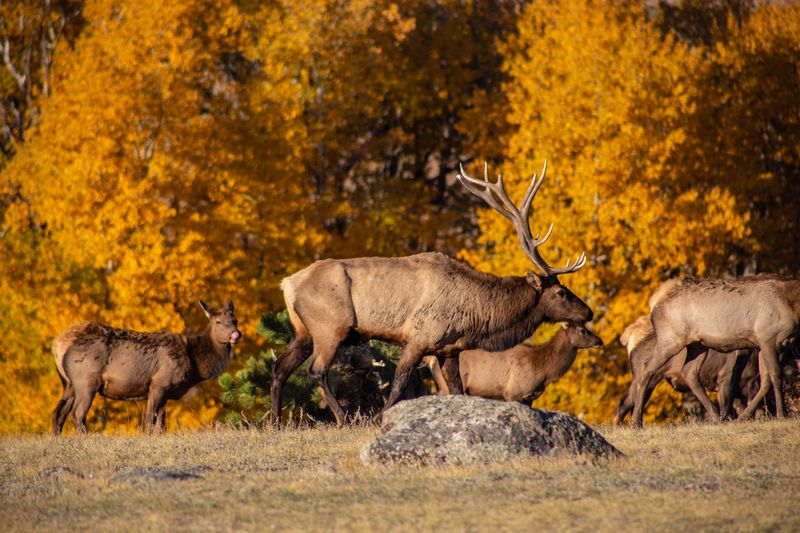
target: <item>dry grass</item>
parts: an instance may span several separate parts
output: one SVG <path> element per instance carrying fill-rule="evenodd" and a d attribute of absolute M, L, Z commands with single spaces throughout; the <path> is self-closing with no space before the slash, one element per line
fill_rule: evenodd
<path fill-rule="evenodd" d="M 591 465 L 568 458 L 517 461 L 491 466 L 405 468 L 367 468 L 357 461 L 358 448 L 376 432 L 371 428 L 287 430 L 282 432 L 218 430 L 153 437 L 93 436 L 81 438 L 19 437 L 0 440 L 0 523 L 6 531 L 41 529 L 146 530 L 281 530 L 414 531 L 431 529 L 463 531 L 562 530 L 588 531 L 605 530 L 800 530 L 800 515 L 796 510 L 800 484 L 800 420 L 665 427 L 651 427 L 643 430 L 599 428 L 628 457 Z M 182 480 L 135 482 L 118 478 L 134 467 L 176 467 L 197 476 Z"/>

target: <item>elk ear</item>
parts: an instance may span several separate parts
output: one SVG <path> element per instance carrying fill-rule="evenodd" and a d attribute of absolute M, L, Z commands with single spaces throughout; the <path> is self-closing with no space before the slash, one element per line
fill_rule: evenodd
<path fill-rule="evenodd" d="M 232 300 L 229 299 L 226 303 L 224 307 L 232 313 L 234 312 L 234 305 L 232 301 Z"/>
<path fill-rule="evenodd" d="M 207 304 L 201 300 L 197 300 L 201 308 L 206 316 L 210 321 L 211 318 L 211 310 Z"/>
<path fill-rule="evenodd" d="M 535 288 L 540 291 L 543 289 L 543 285 L 541 276 L 532 271 L 527 271 L 527 280 L 529 284 Z"/>

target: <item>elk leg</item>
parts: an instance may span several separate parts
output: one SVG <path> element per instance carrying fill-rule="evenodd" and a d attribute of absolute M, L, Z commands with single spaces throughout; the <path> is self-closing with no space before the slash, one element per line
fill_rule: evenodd
<path fill-rule="evenodd" d="M 443 367 L 443 371 L 445 379 L 446 380 L 451 394 L 464 394 L 463 385 L 461 381 L 459 367 L 459 360 L 458 355 L 446 358 Z"/>
<path fill-rule="evenodd" d="M 636 385 L 636 381 L 633 381 L 630 386 L 626 394 L 620 398 L 617 405 L 616 412 L 613 422 L 615 426 L 622 424 L 625 418 L 633 409 L 633 398 L 635 394 Z"/>
<path fill-rule="evenodd" d="M 165 416 L 166 406 L 167 401 L 165 399 L 162 403 L 161 408 L 157 410 L 156 417 L 156 428 L 159 433 L 166 433 L 166 420 Z"/>
<path fill-rule="evenodd" d="M 632 419 L 632 425 L 640 428 L 643 424 L 643 419 L 644 407 L 649 399 L 652 391 L 650 386 L 650 382 L 652 379 L 652 375 L 648 373 L 644 373 L 641 379 L 630 386 L 635 387 L 634 404 Z"/>
<path fill-rule="evenodd" d="M 273 379 L 271 387 L 271 411 L 272 423 L 276 428 L 280 429 L 281 419 L 282 393 L 285 383 L 289 377 L 309 356 L 312 350 L 312 340 L 308 337 L 298 335 L 292 340 L 283 353 L 277 360 L 273 369 Z"/>
<path fill-rule="evenodd" d="M 450 391 L 442 371 L 438 358 L 435 356 L 427 356 L 423 358 L 423 362 L 429 367 L 432 377 L 436 385 L 438 395 L 449 395 Z"/>
<path fill-rule="evenodd" d="M 783 372 L 779 361 L 779 357 L 777 351 L 772 345 L 768 345 L 761 351 L 764 361 L 764 367 L 765 367 L 773 386 L 776 411 L 775 411 L 777 418 L 785 418 L 786 414 L 783 396 Z"/>
<path fill-rule="evenodd" d="M 74 390 L 71 383 L 67 382 L 64 382 L 64 390 L 62 396 L 55 409 L 52 416 L 52 434 L 56 436 L 60 435 L 67 417 L 74 406 L 75 396 Z"/>
<path fill-rule="evenodd" d="M 759 365 L 760 383 L 758 391 L 748 403 L 745 409 L 741 414 L 739 418 L 743 420 L 751 418 L 769 391 L 772 383 L 767 371 L 766 372 L 763 356 L 763 351 L 759 351 Z"/>
<path fill-rule="evenodd" d="M 684 376 L 686 382 L 693 395 L 699 400 L 709 417 L 718 422 L 720 418 L 718 407 L 713 404 L 706 393 L 705 389 L 700 382 L 699 378 L 695 372 L 691 372 L 688 376 Z"/>
<path fill-rule="evenodd" d="M 313 350 L 312 363 L 308 370 L 308 375 L 320 390 L 328 407 L 333 413 L 336 419 L 337 427 L 342 427 L 346 420 L 346 415 L 330 389 L 327 380 L 327 376 L 328 370 L 337 352 L 339 345 L 346 335 L 343 335 L 322 340 L 316 338 Z"/>
<path fill-rule="evenodd" d="M 729 357 L 722 371 L 717 378 L 718 400 L 720 411 L 720 419 L 726 420 L 731 418 L 734 385 L 733 381 L 736 362 L 739 356 L 738 351 L 735 357 Z"/>
<path fill-rule="evenodd" d="M 661 378 L 657 378 L 654 373 L 647 373 L 642 376 L 641 380 L 638 380 L 636 384 L 636 393 L 634 396 L 634 405 L 632 417 L 632 425 L 635 427 L 643 427 L 643 421 L 644 409 L 652 394 L 655 388 L 660 382 Z"/>
<path fill-rule="evenodd" d="M 375 423 L 380 423 L 384 412 L 385 412 L 398 401 L 405 389 L 413 370 L 419 363 L 422 357 L 423 352 L 417 348 L 407 344 L 402 350 L 395 372 L 390 395 L 386 403 L 381 411 L 375 419 Z"/>
<path fill-rule="evenodd" d="M 700 368 L 706 359 L 707 349 L 699 348 L 691 345 L 688 348 L 687 359 L 688 361 L 682 370 L 683 376 L 690 390 L 697 398 L 703 406 L 708 416 L 717 421 L 720 419 L 718 408 L 710 401 L 704 388 L 700 382 L 699 374 Z M 698 357 L 693 357 L 698 351 L 702 351 Z"/>
<path fill-rule="evenodd" d="M 160 426 L 158 423 L 159 412 L 161 412 L 162 420 L 166 402 L 164 391 L 161 387 L 157 387 L 151 386 L 149 391 L 147 404 L 145 412 L 145 429 L 148 434 L 151 434 L 159 432 Z"/>
<path fill-rule="evenodd" d="M 718 400 L 720 411 L 720 419 L 724 421 L 731 418 L 732 402 L 733 396 L 731 388 L 733 384 L 729 382 L 727 383 L 723 382 L 718 385 Z"/>
<path fill-rule="evenodd" d="M 74 403 L 75 407 L 72 413 L 72 419 L 78 433 L 83 434 L 87 433 L 85 424 L 88 413 L 96 393 L 97 387 L 93 385 L 84 385 L 84 388 L 75 388 L 75 398 Z"/>

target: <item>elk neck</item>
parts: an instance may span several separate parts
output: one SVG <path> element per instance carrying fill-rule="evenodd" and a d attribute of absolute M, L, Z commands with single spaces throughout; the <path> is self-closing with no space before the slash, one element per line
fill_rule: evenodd
<path fill-rule="evenodd" d="M 486 292 L 480 300 L 485 304 L 479 315 L 484 325 L 476 343 L 481 349 L 492 351 L 499 351 L 507 349 L 520 343 L 529 337 L 533 332 L 546 318 L 544 312 L 540 305 L 541 292 L 529 284 L 524 277 L 497 278 L 493 284 L 487 285 Z"/>
<path fill-rule="evenodd" d="M 559 330 L 547 345 L 547 350 L 542 362 L 545 366 L 544 372 L 546 375 L 548 384 L 557 380 L 572 366 L 577 354 L 577 349 L 570 340 L 569 335 L 566 329 L 560 328 Z"/>
<path fill-rule="evenodd" d="M 196 368 L 198 374 L 202 380 L 210 379 L 220 375 L 227 365 L 232 355 L 233 349 L 229 343 L 219 343 L 212 338 L 211 331 L 211 324 L 209 324 L 205 330 L 200 334 L 186 337 L 189 356 Z"/>

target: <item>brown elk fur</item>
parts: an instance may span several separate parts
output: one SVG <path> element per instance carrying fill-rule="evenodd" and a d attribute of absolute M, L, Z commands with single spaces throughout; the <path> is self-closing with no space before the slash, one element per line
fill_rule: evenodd
<path fill-rule="evenodd" d="M 692 346 L 691 354 L 685 349 L 677 356 L 672 358 L 667 365 L 663 366 L 652 376 L 647 384 L 643 383 L 644 369 L 653 357 L 656 346 L 656 339 L 649 315 L 644 315 L 629 325 L 620 337 L 620 341 L 628 351 L 633 379 L 628 391 L 618 402 L 614 423 L 619 425 L 633 409 L 636 393 L 641 387 L 645 387 L 644 399 L 646 403 L 655 387 L 664 379 L 678 392 L 691 391 L 700 401 L 710 418 L 729 417 L 732 413 L 732 404 L 735 399 L 749 399 L 754 382 L 758 380 L 757 350 L 739 350 L 729 353 L 705 349 L 698 345 Z M 713 407 L 704 390 L 719 391 L 719 412 Z M 639 426 L 643 420 L 639 419 L 633 422 Z"/>
<path fill-rule="evenodd" d="M 660 295 L 653 303 L 651 318 L 657 336 L 657 350 L 644 371 L 643 380 L 650 380 L 670 359 L 679 355 L 684 348 L 697 341 L 707 347 L 727 352 L 739 349 L 760 349 L 761 382 L 759 390 L 742 415 L 746 418 L 751 416 L 771 387 L 774 388 L 776 413 L 780 418 L 785 416 L 782 388 L 782 372 L 778 354 L 796 337 L 800 315 L 800 281 L 772 275 L 759 275 L 751 277 L 732 279 L 696 279 L 670 280 L 656 293 Z M 633 419 L 640 420 L 645 386 L 637 392 Z"/>
<path fill-rule="evenodd" d="M 53 341 L 52 348 L 56 366 L 64 388 L 62 397 L 53 413 L 52 430 L 55 435 L 60 434 L 67 417 L 70 413 L 77 430 L 85 433 L 85 420 L 96 392 L 116 400 L 147 400 L 145 425 L 148 431 L 155 429 L 163 430 L 166 400 L 180 398 L 193 386 L 222 373 L 229 361 L 233 350 L 232 346 L 242 338 L 236 326 L 233 305 L 229 300 L 225 307 L 213 311 L 200 302 L 209 319 L 208 327 L 200 335 L 183 335 L 166 332 L 145 333 L 114 328 L 93 322 L 85 322 L 72 326 Z"/>
<path fill-rule="evenodd" d="M 535 346 L 520 344 L 502 352 L 493 353 L 482 350 L 469 350 L 461 352 L 459 356 L 459 367 L 461 380 L 465 394 L 528 404 L 540 396 L 548 385 L 556 381 L 565 374 L 574 362 L 578 349 L 602 346 L 602 340 L 596 335 L 583 326 L 569 325 L 561 328 L 549 342 Z"/>
<path fill-rule="evenodd" d="M 319 261 L 282 281 L 282 286 L 290 318 L 295 330 L 295 337 L 276 364 L 272 389 L 273 424 L 279 425 L 283 384 L 291 373 L 314 351 L 309 373 L 321 390 L 339 425 L 344 422 L 344 414 L 328 386 L 325 376 L 339 345 L 352 337 L 377 338 L 399 344 L 403 347 L 386 409 L 396 402 L 405 387 L 410 372 L 424 355 L 445 356 L 467 349 L 479 348 L 494 351 L 506 349 L 529 337 L 540 323 L 561 321 L 584 322 L 592 319 L 592 311 L 588 306 L 557 281 L 556 276 L 539 276 L 531 272 L 524 277 L 498 277 L 477 271 L 440 253 L 425 253 L 400 258 L 361 258 Z"/>

